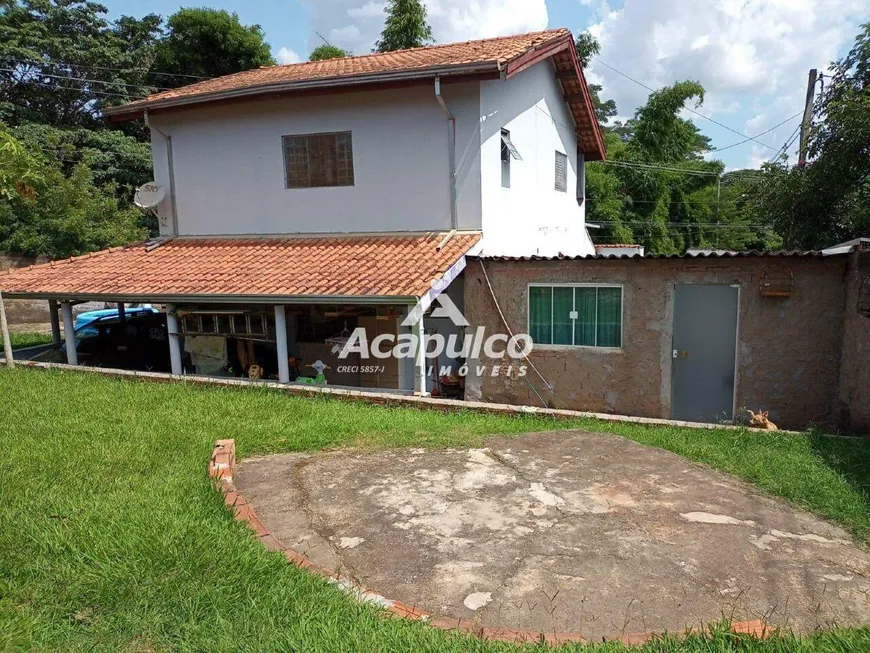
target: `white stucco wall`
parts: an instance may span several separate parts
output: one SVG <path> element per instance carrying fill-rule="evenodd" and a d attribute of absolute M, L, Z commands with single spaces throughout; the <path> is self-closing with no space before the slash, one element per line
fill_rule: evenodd
<path fill-rule="evenodd" d="M 585 227 L 585 207 L 578 205 L 576 197 L 577 147 L 573 119 L 563 98 L 563 91 L 555 76 L 552 64 L 547 60 L 524 71 L 510 80 L 481 82 L 481 165 L 482 219 L 484 232 L 483 249 L 486 254 L 519 255 L 594 254 L 594 248 Z M 511 139 L 522 157 L 523 161 L 511 160 L 511 188 L 503 188 L 501 174 L 501 128 L 509 129 Z M 557 150 L 567 155 L 569 164 L 566 192 L 555 191 L 555 154 Z"/>
<path fill-rule="evenodd" d="M 450 229 L 448 131 L 446 118 L 435 100 L 434 85 L 382 91 L 252 101 L 229 105 L 151 115 L 152 125 L 172 136 L 179 235 L 421 231 Z M 281 136 L 285 135 L 352 130 L 355 186 L 286 190 Z M 458 213 L 460 229 L 481 229 L 479 83 L 444 84 L 442 93 L 457 119 Z M 169 174 L 164 140 L 158 133 L 151 134 L 156 181 L 169 188 Z M 161 233 L 171 233 L 171 203 L 168 196 L 160 205 Z"/>

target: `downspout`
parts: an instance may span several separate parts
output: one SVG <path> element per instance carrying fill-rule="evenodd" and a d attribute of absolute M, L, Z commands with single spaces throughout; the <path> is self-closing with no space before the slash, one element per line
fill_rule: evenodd
<path fill-rule="evenodd" d="M 451 231 L 458 230 L 457 201 L 456 176 L 456 119 L 448 107 L 441 93 L 441 82 L 440 77 L 436 76 L 435 81 L 435 97 L 447 118 L 448 124 L 448 144 L 450 196 L 451 226 Z"/>
<path fill-rule="evenodd" d="M 170 197 L 172 212 L 172 221 L 170 227 L 172 236 L 178 235 L 178 220 L 176 198 L 176 187 L 174 171 L 174 163 L 171 136 L 167 134 L 158 128 L 152 125 L 149 117 L 149 113 L 146 108 L 143 112 L 145 124 L 149 130 L 162 136 L 166 143 L 170 189 Z"/>

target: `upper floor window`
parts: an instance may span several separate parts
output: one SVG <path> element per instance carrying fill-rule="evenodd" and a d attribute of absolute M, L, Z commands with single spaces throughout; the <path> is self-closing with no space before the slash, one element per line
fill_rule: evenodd
<path fill-rule="evenodd" d="M 285 178 L 286 188 L 302 188 L 348 186 L 354 186 L 352 139 L 351 131 L 341 132 L 282 136 L 285 165 Z"/>
<path fill-rule="evenodd" d="M 521 161 L 522 158 L 510 138 L 510 133 L 507 129 L 502 129 L 500 134 L 501 142 L 501 163 L 502 187 L 506 188 L 510 188 L 511 183 L 511 157 Z"/>
<path fill-rule="evenodd" d="M 617 285 L 581 285 L 531 285 L 529 289 L 528 308 L 529 332 L 535 344 L 618 348 L 622 346 L 622 287 Z"/>
<path fill-rule="evenodd" d="M 568 158 L 566 154 L 556 151 L 555 154 L 555 190 L 561 192 L 567 192 L 567 180 Z"/>

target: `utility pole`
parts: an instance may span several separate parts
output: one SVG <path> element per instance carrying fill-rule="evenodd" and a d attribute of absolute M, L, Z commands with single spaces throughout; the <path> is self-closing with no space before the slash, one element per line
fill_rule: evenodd
<path fill-rule="evenodd" d="M 803 167 L 806 165 L 808 141 L 813 109 L 815 88 L 817 77 L 817 69 L 810 69 L 808 77 L 808 83 L 804 113 L 801 125 L 798 167 Z"/>

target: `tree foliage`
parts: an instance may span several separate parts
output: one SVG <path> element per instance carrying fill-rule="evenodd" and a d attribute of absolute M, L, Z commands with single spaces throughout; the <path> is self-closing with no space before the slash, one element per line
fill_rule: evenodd
<path fill-rule="evenodd" d="M 425 5 L 419 0 L 388 0 L 385 10 L 386 17 L 385 25 L 380 37 L 375 46 L 376 52 L 386 52 L 423 46 L 434 42 L 432 30 L 427 21 L 427 11 Z"/>
<path fill-rule="evenodd" d="M 41 169 L 42 165 L 39 157 L 28 151 L 23 144 L 14 137 L 4 125 L 0 122 L 0 199 L 11 200 L 17 196 L 31 198 L 35 196 L 35 185 L 42 181 Z"/>
<path fill-rule="evenodd" d="M 59 128 L 44 124 L 28 123 L 11 129 L 14 136 L 34 151 L 40 151 L 44 157 L 64 173 L 69 174 L 76 165 L 84 164 L 91 170 L 95 186 L 105 188 L 112 186 L 119 198 L 129 199 L 137 187 L 152 177 L 151 151 L 148 144 L 117 130 L 104 129 L 96 130 L 81 128 Z"/>
<path fill-rule="evenodd" d="M 181 9 L 164 24 L 162 17 L 152 14 L 108 20 L 106 6 L 84 0 L 0 0 L 0 116 L 10 127 L 0 130 L 0 248 L 53 256 L 66 256 L 142 238 L 157 231 L 154 217 L 131 206 L 134 189 L 153 177 L 148 133 L 140 123 L 126 123 L 119 128 L 106 122 L 102 114 L 105 106 L 127 102 L 157 90 L 192 83 L 200 78 L 226 74 L 274 63 L 259 26 L 242 26 L 235 14 L 211 9 Z"/>
<path fill-rule="evenodd" d="M 101 129 L 101 110 L 107 103 L 118 104 L 147 94 L 150 88 L 145 80 L 161 18 L 150 14 L 140 19 L 124 17 L 112 23 L 105 18 L 106 8 L 96 3 L 77 0 L 0 0 L 0 119 L 11 125 L 34 122 L 58 126 L 79 126 Z"/>
<path fill-rule="evenodd" d="M 94 185 L 92 174 L 85 164 L 79 164 L 67 177 L 57 168 L 47 167 L 42 171 L 42 179 L 36 186 L 36 197 L 14 196 L 0 203 L 0 250 L 21 252 L 33 256 L 43 254 L 55 258 L 63 258 L 143 239 L 147 236 L 147 230 L 140 226 L 140 211 L 131 207 L 123 208 L 112 192 L 103 192 Z"/>
<path fill-rule="evenodd" d="M 151 78 L 155 86 L 174 87 L 186 85 L 197 80 L 192 76 L 205 77 L 215 77 L 275 64 L 270 48 L 259 25 L 241 25 L 237 14 L 210 8 L 182 8 L 170 17 L 166 23 L 167 33 L 156 45 L 156 55 L 153 62 Z"/>
<path fill-rule="evenodd" d="M 350 56 L 349 52 L 337 46 L 326 43 L 319 46 L 312 51 L 309 60 L 312 61 L 320 61 L 339 58 L 342 58 Z"/>
<path fill-rule="evenodd" d="M 805 166 L 788 169 L 782 162 L 765 166 L 763 180 L 759 187 L 755 209 L 759 215 L 768 216 L 789 248 L 817 249 L 870 233 L 870 23 L 864 25 L 851 51 L 841 60 L 833 64 L 833 75 L 814 109 L 818 120 L 809 134 L 810 162 Z"/>
<path fill-rule="evenodd" d="M 679 113 L 688 101 L 699 105 L 704 95 L 704 88 L 696 82 L 687 80 L 654 92 L 629 121 L 605 132 L 608 162 L 589 164 L 587 170 L 587 219 L 604 227 L 594 235 L 599 242 L 634 242 L 642 244 L 652 253 L 681 253 L 690 247 L 722 249 L 770 248 L 778 245 L 779 239 L 772 230 L 759 225 L 752 208 L 755 179 L 750 172 L 724 174 L 724 165 L 718 161 L 704 161 L 702 156 L 710 147 L 709 142 L 692 123 L 680 117 Z"/>
<path fill-rule="evenodd" d="M 617 109 L 615 101 L 611 99 L 605 101 L 601 99 L 600 94 L 602 90 L 602 86 L 598 84 L 589 84 L 589 89 L 598 122 L 605 128 L 609 120 L 613 117 L 617 115 Z M 597 39 L 586 30 L 577 36 L 575 40 L 575 47 L 581 64 L 584 68 L 588 66 L 590 60 L 600 52 L 600 45 Z"/>

